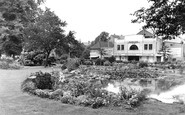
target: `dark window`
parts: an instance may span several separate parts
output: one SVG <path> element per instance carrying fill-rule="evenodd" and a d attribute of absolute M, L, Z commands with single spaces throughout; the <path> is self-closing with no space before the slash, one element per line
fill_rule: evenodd
<path fill-rule="evenodd" d="M 121 50 L 124 50 L 124 45 L 121 45 Z"/>
<path fill-rule="evenodd" d="M 152 50 L 152 44 L 149 44 L 149 50 Z"/>
<path fill-rule="evenodd" d="M 117 50 L 120 50 L 120 45 L 117 45 Z"/>
<path fill-rule="evenodd" d="M 148 49 L 148 45 L 146 44 L 144 44 L 144 50 L 147 50 Z"/>
<path fill-rule="evenodd" d="M 132 45 L 130 48 L 130 50 L 138 50 L 138 47 L 136 45 Z"/>

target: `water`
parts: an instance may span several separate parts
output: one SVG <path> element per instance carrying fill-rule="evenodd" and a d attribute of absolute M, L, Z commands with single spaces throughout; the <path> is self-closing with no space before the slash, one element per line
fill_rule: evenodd
<path fill-rule="evenodd" d="M 167 103 L 172 103 L 176 102 L 185 103 L 185 84 L 181 84 L 181 81 L 183 81 L 179 78 L 178 77 L 179 81 L 175 81 L 172 79 L 137 79 L 130 79 L 128 78 L 121 82 L 117 81 L 112 82 L 114 83 L 109 83 L 107 87 L 104 89 L 106 90 L 113 93 L 118 94 L 120 93 L 120 87 L 123 87 L 127 89 L 128 90 L 134 90 L 139 91 L 146 90 L 146 89 L 150 91 L 150 92 L 147 97 L 150 98 L 156 99 L 162 102 Z"/>
<path fill-rule="evenodd" d="M 185 103 L 185 89 L 184 91 L 185 87 L 185 84 L 178 86 L 168 91 L 159 93 L 160 94 L 151 94 L 147 97 L 149 98 L 153 98 L 165 103 L 168 103 L 181 102 Z"/>

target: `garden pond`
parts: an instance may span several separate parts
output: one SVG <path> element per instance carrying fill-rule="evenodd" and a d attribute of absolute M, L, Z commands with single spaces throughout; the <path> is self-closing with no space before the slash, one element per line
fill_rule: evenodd
<path fill-rule="evenodd" d="M 153 99 L 166 103 L 175 103 L 173 102 L 181 103 L 185 103 L 185 77 L 184 79 L 185 72 L 182 70 L 173 70 L 165 69 L 167 70 L 160 71 L 164 76 L 157 78 L 148 78 L 140 79 L 136 78 L 130 79 L 132 78 L 127 78 L 120 82 L 121 81 L 115 81 L 111 83 L 109 83 L 107 87 L 105 89 L 110 92 L 116 93 L 117 94 L 121 92 L 121 90 L 120 89 L 124 87 L 125 88 L 128 90 L 141 91 L 145 91 L 147 94 L 147 98 L 152 99 Z"/>

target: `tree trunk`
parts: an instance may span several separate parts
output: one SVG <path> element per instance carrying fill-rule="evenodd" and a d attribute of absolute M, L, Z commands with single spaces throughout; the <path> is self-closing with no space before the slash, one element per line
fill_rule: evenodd
<path fill-rule="evenodd" d="M 48 61 L 50 53 L 51 52 L 47 52 L 46 56 L 45 65 L 43 66 L 47 67 L 49 65 L 50 67 L 50 65 Z"/>

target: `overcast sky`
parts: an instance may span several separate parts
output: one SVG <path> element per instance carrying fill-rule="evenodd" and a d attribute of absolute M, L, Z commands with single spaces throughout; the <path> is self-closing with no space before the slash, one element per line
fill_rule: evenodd
<path fill-rule="evenodd" d="M 92 41 L 103 31 L 105 31 L 111 34 L 124 35 L 136 34 L 137 32 L 141 30 L 142 26 L 142 24 L 135 24 L 131 23 L 131 19 L 135 18 L 130 15 L 130 14 L 142 7 L 144 7 L 148 6 L 148 4 L 147 0 L 47 0 L 45 4 L 48 7 L 57 14 L 62 21 L 66 21 L 68 24 L 65 29 L 68 33 L 69 30 L 74 31 L 77 33 L 75 35 L 77 40 L 81 40 L 83 42 Z"/>

